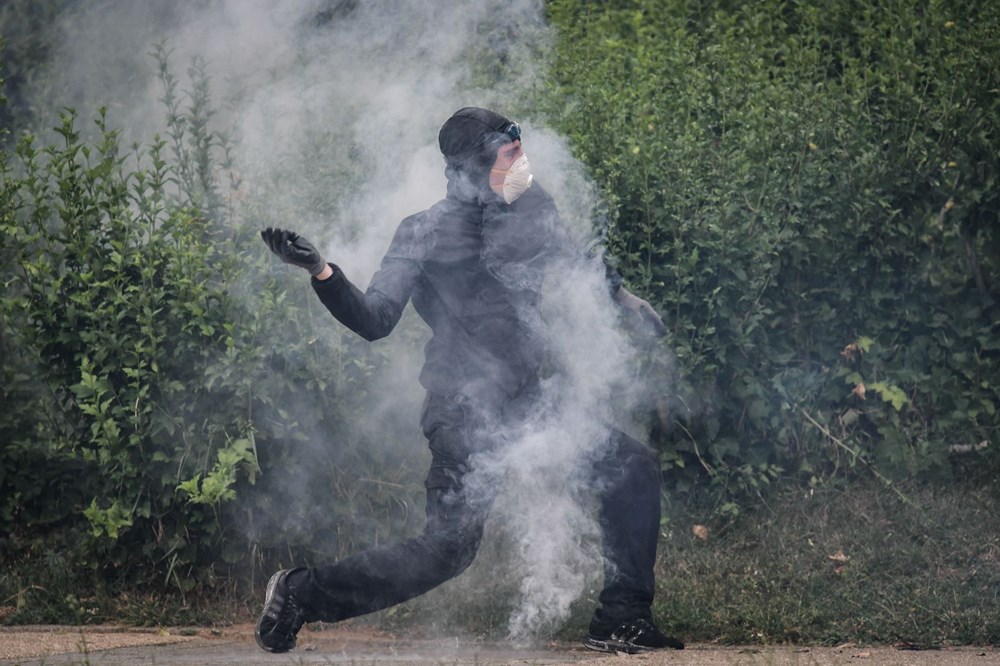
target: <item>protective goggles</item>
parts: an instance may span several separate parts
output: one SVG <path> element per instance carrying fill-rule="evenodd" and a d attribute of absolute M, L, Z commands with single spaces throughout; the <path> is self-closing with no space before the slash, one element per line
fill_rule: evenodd
<path fill-rule="evenodd" d="M 501 131 L 505 134 L 510 137 L 512 141 L 520 140 L 521 136 L 521 130 L 520 125 L 516 122 L 512 122 Z"/>
<path fill-rule="evenodd" d="M 522 135 L 520 125 L 515 122 L 512 122 L 490 134 L 483 145 L 485 149 L 489 152 L 494 150 L 501 145 L 505 144 L 509 141 L 511 142 L 519 140 Z"/>

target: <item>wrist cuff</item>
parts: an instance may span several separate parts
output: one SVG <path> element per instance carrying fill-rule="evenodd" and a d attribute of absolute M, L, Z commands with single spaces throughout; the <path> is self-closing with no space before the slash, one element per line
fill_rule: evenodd
<path fill-rule="evenodd" d="M 329 282 L 339 275 L 342 275 L 342 272 L 337 265 L 328 262 L 324 263 L 314 274 L 311 270 L 310 272 L 313 281 L 321 284 Z M 331 275 L 322 280 L 317 277 L 327 265 L 332 269 Z"/>

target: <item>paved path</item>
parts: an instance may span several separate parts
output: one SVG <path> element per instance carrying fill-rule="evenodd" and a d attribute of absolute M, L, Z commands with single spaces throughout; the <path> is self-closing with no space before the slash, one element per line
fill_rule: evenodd
<path fill-rule="evenodd" d="M 262 652 L 255 646 L 250 625 L 215 631 L 203 629 L 142 630 L 102 627 L 79 629 L 63 627 L 0 628 L 0 664 L 28 666 L 72 665 L 77 666 L 188 666 L 332 664 L 414 666 L 447 665 L 506 666 L 521 665 L 564 666 L 847 666 L 1000 666 L 1000 648 L 953 648 L 929 651 L 914 651 L 846 645 L 837 648 L 689 646 L 686 650 L 633 656 L 597 654 L 572 644 L 554 643 L 523 650 L 506 643 L 486 643 L 453 639 L 423 640 L 402 639 L 361 629 L 338 628 L 321 631 L 303 631 L 296 652 L 277 656 Z"/>

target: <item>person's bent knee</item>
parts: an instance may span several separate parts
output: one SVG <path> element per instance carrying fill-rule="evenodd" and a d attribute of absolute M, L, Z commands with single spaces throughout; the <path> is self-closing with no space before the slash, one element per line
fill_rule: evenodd
<path fill-rule="evenodd" d="M 656 469 L 658 465 L 658 459 L 656 453 L 646 445 L 624 433 L 620 433 L 616 439 L 613 457 L 622 462 L 625 466 L 643 469 Z"/>
<path fill-rule="evenodd" d="M 436 560 L 438 570 L 449 578 L 457 577 L 469 567 L 476 557 L 482 536 L 482 526 L 465 526 L 461 528 L 451 529 L 434 534 L 427 534 L 431 556 Z"/>
<path fill-rule="evenodd" d="M 659 465 L 656 453 L 647 446 L 622 432 L 617 432 L 614 436 L 609 453 L 595 465 L 595 471 L 606 492 L 627 487 L 638 493 L 640 489 L 655 487 L 659 482 Z"/>

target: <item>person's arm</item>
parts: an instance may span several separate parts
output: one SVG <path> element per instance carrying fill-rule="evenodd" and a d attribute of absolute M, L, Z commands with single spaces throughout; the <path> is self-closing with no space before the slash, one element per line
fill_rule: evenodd
<path fill-rule="evenodd" d="M 362 292 L 346 278 L 340 268 L 324 260 L 316 248 L 296 233 L 285 230 L 268 228 L 261 232 L 262 238 L 271 250 L 284 262 L 307 269 L 312 277 L 312 285 L 321 301 L 335 318 L 355 333 L 370 341 L 382 338 L 389 334 L 397 323 L 408 300 L 418 272 L 417 263 L 400 255 L 398 244 L 404 241 L 406 235 L 399 232 L 367 292 Z"/>
<path fill-rule="evenodd" d="M 518 239 L 530 238 L 533 233 L 544 239 L 545 253 L 550 258 L 558 256 L 578 257 L 582 260 L 597 260 L 572 239 L 561 219 L 550 195 L 538 185 L 512 204 L 510 210 L 516 210 L 520 201 L 523 206 L 531 206 L 535 217 L 529 223 L 518 230 Z M 601 256 L 608 292 L 621 307 L 634 313 L 643 324 L 651 328 L 655 334 L 662 337 L 668 333 L 666 326 L 655 310 L 647 301 L 636 296 L 624 288 L 622 276 L 606 256 Z"/>
<path fill-rule="evenodd" d="M 597 257 L 586 251 L 572 237 L 562 221 L 552 197 L 536 182 L 529 190 L 510 205 L 495 204 L 489 207 L 484 225 L 489 253 L 499 259 L 497 263 L 545 264 L 559 258 L 575 261 L 596 261 Z M 609 295 L 622 307 L 635 313 L 641 322 L 649 326 L 659 336 L 667 335 L 667 328 L 653 307 L 646 301 L 636 296 L 624 288 L 622 276 L 606 258 L 601 256 Z"/>
<path fill-rule="evenodd" d="M 342 324 L 368 341 L 378 340 L 388 335 L 398 322 L 409 299 L 415 275 L 415 267 L 404 262 L 387 259 L 373 278 L 371 285 L 365 293 L 357 288 L 336 265 L 328 264 L 329 273 L 327 279 L 320 279 L 325 270 L 312 279 L 313 289 L 329 312 Z"/>
<path fill-rule="evenodd" d="M 495 205 L 487 209 L 488 219 L 485 225 L 488 233 L 494 238 L 492 244 L 496 246 L 504 260 L 526 263 L 533 262 L 548 264 L 554 261 L 561 261 L 595 263 L 600 260 L 603 266 L 608 294 L 615 298 L 622 284 L 622 277 L 607 258 L 585 249 L 566 227 L 551 195 L 536 181 L 528 191 L 509 206 Z"/>

